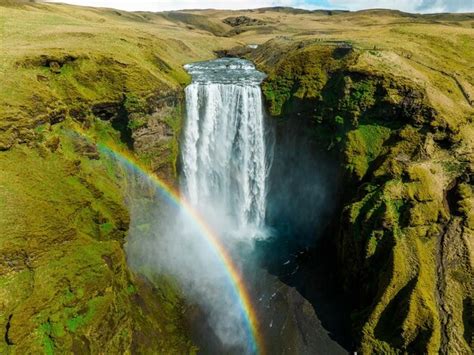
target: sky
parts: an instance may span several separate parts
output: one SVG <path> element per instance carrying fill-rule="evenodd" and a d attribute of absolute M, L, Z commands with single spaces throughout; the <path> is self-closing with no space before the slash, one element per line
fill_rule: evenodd
<path fill-rule="evenodd" d="M 449 12 L 474 12 L 474 0 L 52 0 L 49 2 L 64 2 L 72 4 L 99 7 L 108 7 L 132 11 L 163 11 L 183 9 L 213 8 L 216 9 L 245 9 L 276 6 L 288 6 L 309 9 L 333 9 L 356 10 L 375 8 L 382 8 L 395 9 L 407 12 L 420 13 Z"/>

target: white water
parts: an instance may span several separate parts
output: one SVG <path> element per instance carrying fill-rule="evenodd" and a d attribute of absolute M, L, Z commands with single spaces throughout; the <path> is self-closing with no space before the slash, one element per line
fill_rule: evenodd
<path fill-rule="evenodd" d="M 187 65 L 186 69 L 193 75 L 193 81 L 186 89 L 186 121 L 181 149 L 182 153 L 182 190 L 192 205 L 198 209 L 218 231 L 241 239 L 260 237 L 265 217 L 267 187 L 266 182 L 268 167 L 261 91 L 259 85 L 264 77 L 250 62 L 238 59 L 224 58 L 218 60 Z"/>
<path fill-rule="evenodd" d="M 249 61 L 227 58 L 185 66 L 193 80 L 186 90 L 186 118 L 181 145 L 181 192 L 205 220 L 233 260 L 233 264 L 244 272 L 252 269 L 252 261 L 244 256 L 249 255 L 255 239 L 264 237 L 267 185 L 268 157 L 272 151 L 266 144 L 261 91 L 259 85 L 264 77 Z M 236 289 L 225 266 L 214 248 L 195 220 L 181 210 L 169 209 L 166 197 L 157 191 L 154 202 L 150 204 L 139 196 L 141 189 L 137 189 L 132 205 L 132 231 L 127 248 L 130 262 L 138 266 L 143 264 L 158 275 L 171 275 L 173 280 L 177 281 L 189 304 L 197 304 L 205 316 L 194 320 L 198 329 L 209 327 L 212 331 L 200 339 L 200 345 L 228 349 L 229 353 L 254 354 L 254 349 L 247 319 Z M 249 275 L 243 275 L 246 281 L 251 281 L 254 275 L 251 271 Z"/>
<path fill-rule="evenodd" d="M 261 323 L 266 327 L 264 335 L 274 346 L 281 346 L 279 353 L 345 353 L 333 344 L 318 318 L 307 314 L 304 299 L 291 287 L 287 286 L 261 269 L 251 252 L 254 243 L 240 243 L 265 236 L 265 215 L 271 216 L 273 211 L 266 211 L 267 177 L 273 149 L 272 135 L 267 141 L 259 84 L 265 78 L 250 62 L 233 59 L 221 59 L 185 66 L 194 79 L 186 90 L 187 115 L 181 144 L 182 192 L 212 227 L 239 270 L 249 289 Z M 201 312 L 185 311 L 193 326 L 193 336 L 203 353 L 255 354 L 255 350 L 248 329 L 248 323 L 236 290 L 229 278 L 229 273 L 197 221 L 169 202 L 168 196 L 158 189 L 150 202 L 149 194 L 155 186 L 137 178 L 137 186 L 133 186 L 131 205 L 132 216 L 127 248 L 129 263 L 140 272 L 146 271 L 153 276 L 169 276 L 178 283 L 189 305 L 197 305 Z M 299 202 L 293 202 L 284 184 L 305 181 L 307 175 L 317 171 L 316 165 L 311 169 L 296 169 L 307 174 L 292 181 L 293 172 L 286 172 L 282 164 L 295 159 L 293 152 L 280 161 L 281 176 L 286 176 L 277 187 L 283 186 L 278 202 L 283 201 L 285 205 L 284 212 L 288 209 L 301 210 Z M 284 275 L 301 281 L 299 266 L 294 267 L 294 259 L 282 259 L 284 271 L 290 270 L 291 274 Z M 320 186 L 303 183 L 306 192 L 309 186 L 319 192 Z M 288 223 L 286 213 L 276 214 L 283 217 L 283 223 Z M 313 161 L 304 157 L 303 162 Z M 319 341 L 324 347 L 319 350 Z"/>

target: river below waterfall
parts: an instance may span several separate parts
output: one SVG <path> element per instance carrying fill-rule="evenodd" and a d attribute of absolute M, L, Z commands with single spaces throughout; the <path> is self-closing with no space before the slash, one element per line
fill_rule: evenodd
<path fill-rule="evenodd" d="M 325 328 L 326 323 L 332 330 L 342 328 L 343 314 L 337 304 L 337 294 L 332 297 L 326 289 L 328 276 L 326 270 L 304 262 L 308 257 L 318 257 L 303 243 L 291 243 L 292 236 L 281 232 L 278 226 L 291 223 L 291 218 L 268 211 L 272 190 L 287 188 L 286 184 L 299 182 L 289 180 L 285 182 L 285 173 L 281 173 L 277 184 L 271 185 L 270 177 L 273 163 L 280 171 L 286 163 L 272 161 L 281 157 L 281 152 L 275 158 L 275 124 L 265 116 L 260 85 L 266 75 L 257 71 L 250 61 L 232 58 L 221 59 L 187 65 L 186 69 L 192 76 L 192 83 L 186 88 L 186 119 L 181 146 L 181 189 L 183 194 L 217 234 L 239 269 L 250 295 L 250 301 L 258 319 L 260 335 L 264 341 L 266 354 L 343 354 L 348 352 L 340 344 L 340 339 Z M 239 341 L 228 341 L 229 336 L 245 336 L 245 332 L 239 332 L 240 323 L 233 318 L 232 301 L 219 305 L 204 301 L 189 309 L 187 315 L 194 339 L 202 354 L 234 354 L 251 353 L 255 351 Z M 211 284 L 213 294 L 224 293 L 217 283 Z M 224 325 L 229 328 L 223 333 L 220 328 Z M 320 319 L 319 314 L 323 314 L 324 322 Z"/>

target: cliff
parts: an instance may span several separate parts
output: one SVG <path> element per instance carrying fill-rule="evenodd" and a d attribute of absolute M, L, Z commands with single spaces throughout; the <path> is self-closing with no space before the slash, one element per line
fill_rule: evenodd
<path fill-rule="evenodd" d="M 469 353 L 472 345 L 473 248 L 473 173 L 472 108 L 456 81 L 418 62 L 419 58 L 406 58 L 389 49 L 382 50 L 366 49 L 347 43 L 296 42 L 282 39 L 268 42 L 247 56 L 254 59 L 269 76 L 263 87 L 270 114 L 284 119 L 295 118 L 307 121 L 320 151 L 335 156 L 343 178 L 338 209 L 333 217 L 341 223 L 323 238 L 329 238 L 338 256 L 337 270 L 352 311 L 352 326 L 355 345 L 362 353 L 434 352 L 451 353 Z"/>
<path fill-rule="evenodd" d="M 131 13 L 58 5 L 10 3 L 0 7 L 1 39 L 0 150 L 0 300 L 1 353 L 52 353 L 70 351 L 81 353 L 161 352 L 166 353 L 186 353 L 196 351 L 186 331 L 182 298 L 172 280 L 157 279 L 151 274 L 140 276 L 128 266 L 124 246 L 130 223 L 129 208 L 126 203 L 127 172 L 103 146 L 111 146 L 122 154 L 129 155 L 169 182 L 175 181 L 178 140 L 182 119 L 183 87 L 189 79 L 182 68 L 183 63 L 214 56 L 212 50 L 223 45 L 218 42 L 203 44 L 212 34 L 204 33 L 198 44 L 195 38 L 173 34 L 183 30 L 160 15 Z M 167 33 L 158 28 L 162 22 L 169 24 Z"/>

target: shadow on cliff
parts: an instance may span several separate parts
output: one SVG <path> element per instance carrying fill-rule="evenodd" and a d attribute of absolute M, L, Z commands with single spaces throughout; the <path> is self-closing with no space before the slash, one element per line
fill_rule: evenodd
<path fill-rule="evenodd" d="M 338 159 L 322 151 L 311 136 L 311 123 L 296 116 L 285 120 L 276 122 L 274 126 L 275 136 L 274 161 L 270 173 L 270 189 L 268 194 L 267 223 L 273 231 L 271 238 L 257 243 L 256 250 L 261 266 L 289 286 L 295 288 L 304 298 L 310 302 L 317 316 L 330 338 L 349 351 L 352 347 L 350 335 L 350 308 L 337 279 L 336 236 L 341 200 L 342 182 Z"/>

